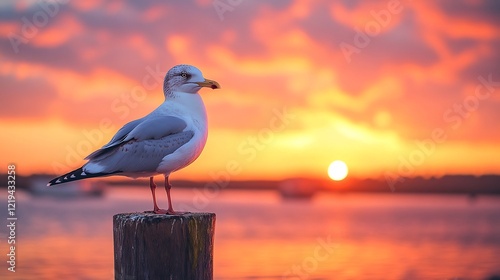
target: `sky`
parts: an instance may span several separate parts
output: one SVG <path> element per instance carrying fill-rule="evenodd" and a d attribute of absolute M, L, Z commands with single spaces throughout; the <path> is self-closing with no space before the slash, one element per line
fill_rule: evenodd
<path fill-rule="evenodd" d="M 15 163 L 19 174 L 48 173 L 65 173 L 84 164 L 84 157 L 107 142 L 122 125 L 147 114 L 164 101 L 161 84 L 166 72 L 175 64 L 192 64 L 201 69 L 205 77 L 220 82 L 221 90 L 202 89 L 200 93 L 206 105 L 209 119 L 209 139 L 198 161 L 171 177 L 177 179 L 212 180 L 282 179 L 292 177 L 326 178 L 328 166 L 333 160 L 343 160 L 349 168 L 349 176 L 397 178 L 401 176 L 438 176 L 461 173 L 480 175 L 500 173 L 500 131 L 498 121 L 500 117 L 500 1 L 484 1 L 250 1 L 246 0 L 150 1 L 44 1 L 2 1 L 0 9 L 0 125 L 3 136 L 0 140 L 0 164 L 6 172 L 8 163 Z"/>

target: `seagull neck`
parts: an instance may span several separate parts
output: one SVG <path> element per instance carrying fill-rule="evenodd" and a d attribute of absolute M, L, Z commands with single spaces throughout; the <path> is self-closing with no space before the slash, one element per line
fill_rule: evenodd
<path fill-rule="evenodd" d="M 198 93 L 188 93 L 171 91 L 166 97 L 166 101 L 176 103 L 183 106 L 183 107 L 188 108 L 192 111 L 193 114 L 200 113 L 200 117 L 206 116 L 206 110 L 203 101 L 201 97 Z"/>

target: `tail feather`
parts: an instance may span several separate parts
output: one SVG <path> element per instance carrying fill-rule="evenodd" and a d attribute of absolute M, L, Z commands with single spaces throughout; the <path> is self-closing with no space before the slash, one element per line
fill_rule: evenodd
<path fill-rule="evenodd" d="M 68 173 L 53 179 L 46 186 L 50 186 L 69 182 L 88 178 L 107 176 L 117 173 L 121 172 L 122 171 L 117 171 L 109 173 L 86 173 L 83 169 L 83 167 L 82 167 Z"/>

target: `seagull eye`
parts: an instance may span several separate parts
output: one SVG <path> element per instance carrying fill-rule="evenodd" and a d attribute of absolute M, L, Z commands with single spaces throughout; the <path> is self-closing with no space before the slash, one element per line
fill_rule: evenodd
<path fill-rule="evenodd" d="M 188 74 L 186 72 L 182 72 L 181 75 L 181 77 L 186 78 L 188 78 Z"/>

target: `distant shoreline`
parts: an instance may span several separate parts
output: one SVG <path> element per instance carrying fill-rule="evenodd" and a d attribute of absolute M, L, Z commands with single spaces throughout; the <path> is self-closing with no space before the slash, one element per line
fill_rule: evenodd
<path fill-rule="evenodd" d="M 403 178 L 394 185 L 392 190 L 388 183 L 383 179 L 370 179 L 348 178 L 339 182 L 328 180 L 300 178 L 294 178 L 280 181 L 264 180 L 256 180 L 240 181 L 234 180 L 226 182 L 206 181 L 171 180 L 174 188 L 194 188 L 201 189 L 206 188 L 233 189 L 256 190 L 280 190 L 285 182 L 294 184 L 295 183 L 311 188 L 315 191 L 326 191 L 338 193 L 422 193 L 465 194 L 474 195 L 483 194 L 500 195 L 500 175 L 484 175 L 480 176 L 468 175 L 447 175 L 437 178 L 425 178 L 421 177 Z M 148 186 L 148 179 L 108 179 L 104 178 L 102 179 L 88 179 L 91 180 L 99 180 L 111 186 Z M 27 176 L 18 176 L 17 181 L 17 186 L 19 189 L 28 188 L 34 179 L 42 179 L 47 178 L 47 181 L 56 176 L 44 174 L 38 174 Z M 6 178 L 6 174 L 1 175 Z"/>

